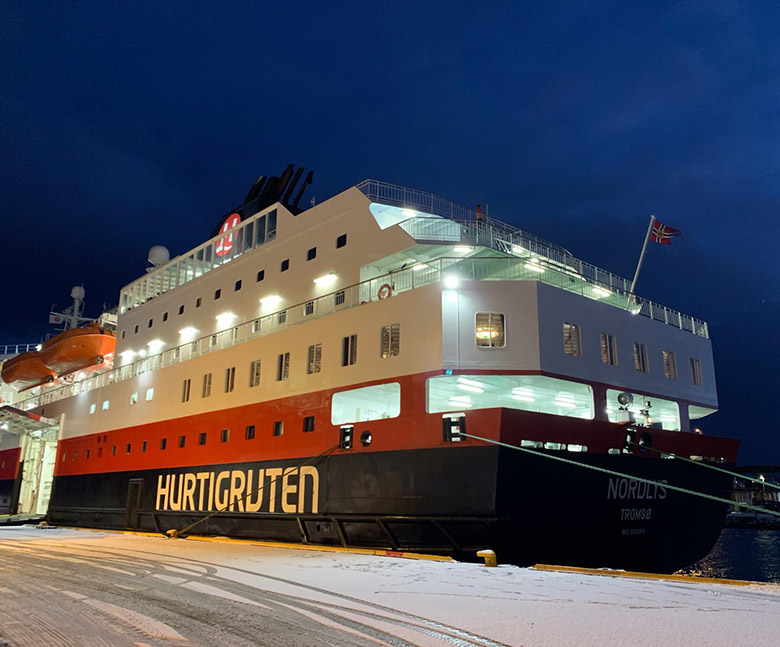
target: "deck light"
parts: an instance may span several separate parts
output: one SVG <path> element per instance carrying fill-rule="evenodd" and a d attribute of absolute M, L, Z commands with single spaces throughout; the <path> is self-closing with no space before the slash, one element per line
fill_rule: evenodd
<path fill-rule="evenodd" d="M 611 295 L 612 294 L 609 290 L 596 286 L 595 285 L 592 289 L 593 293 L 603 298 L 603 297 L 607 297 Z"/>
<path fill-rule="evenodd" d="M 198 332 L 198 330 L 192 326 L 188 326 L 183 328 L 179 332 L 180 336 L 186 341 L 188 341 L 194 338 Z"/>
<path fill-rule="evenodd" d="M 232 321 L 237 318 L 236 314 L 232 312 L 223 312 L 215 317 L 219 326 L 224 327 L 231 325 Z"/>
<path fill-rule="evenodd" d="M 471 252 L 473 248 L 469 246 L 455 246 L 454 248 L 453 246 L 453 251 L 457 253 L 466 253 Z"/>
<path fill-rule="evenodd" d="M 332 273 L 329 273 L 314 279 L 315 284 L 321 287 L 326 287 L 332 284 L 337 278 L 336 274 Z"/>
<path fill-rule="evenodd" d="M 445 288 L 450 289 L 457 289 L 460 283 L 460 279 L 456 276 L 452 275 L 449 275 L 444 278 L 444 284 Z"/>
<path fill-rule="evenodd" d="M 151 353 L 155 354 L 165 346 L 165 343 L 159 339 L 155 339 L 148 342 L 147 346 L 148 346 Z"/>
<path fill-rule="evenodd" d="M 409 209 L 402 209 L 401 214 L 408 217 L 416 217 L 418 213 L 414 211 Z"/>
<path fill-rule="evenodd" d="M 531 262 L 523 264 L 525 268 L 539 273 L 543 273 L 545 272 L 544 268 L 540 267 L 538 264 L 538 259 L 531 259 Z"/>
<path fill-rule="evenodd" d="M 412 267 L 412 270 L 416 272 L 421 270 L 426 269 L 427 265 L 420 263 L 421 264 L 417 264 Z"/>
<path fill-rule="evenodd" d="M 516 245 L 512 245 L 511 249 L 512 253 L 517 255 L 521 255 L 525 253 L 525 249 L 523 247 Z"/>
<path fill-rule="evenodd" d="M 259 300 L 264 307 L 268 307 L 270 308 L 274 307 L 280 303 L 281 297 L 277 295 L 271 295 Z"/>

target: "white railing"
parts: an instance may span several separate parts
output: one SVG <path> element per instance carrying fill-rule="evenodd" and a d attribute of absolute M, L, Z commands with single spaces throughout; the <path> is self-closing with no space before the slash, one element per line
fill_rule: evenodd
<path fill-rule="evenodd" d="M 215 334 L 204 336 L 153 355 L 142 358 L 69 384 L 48 387 L 45 392 L 22 401 L 17 406 L 26 410 L 126 379 L 239 344 L 245 341 L 277 332 L 286 328 L 379 300 L 381 287 L 390 286 L 390 296 L 437 282 L 451 275 L 463 280 L 510 280 L 539 281 L 623 309 L 633 308 L 637 313 L 704 337 L 708 336 L 706 323 L 647 300 L 630 298 L 627 291 L 611 290 L 607 284 L 600 283 L 543 259 L 539 260 L 537 269 L 529 268 L 528 258 L 444 258 L 384 275 L 345 288 L 310 301 L 300 303 L 269 315 L 243 322 Z M 603 292 L 597 293 L 593 288 L 600 288 Z"/>
<path fill-rule="evenodd" d="M 11 357 L 22 353 L 36 351 L 39 344 L 35 343 L 30 344 L 16 344 L 0 345 L 0 359 L 7 359 Z"/>

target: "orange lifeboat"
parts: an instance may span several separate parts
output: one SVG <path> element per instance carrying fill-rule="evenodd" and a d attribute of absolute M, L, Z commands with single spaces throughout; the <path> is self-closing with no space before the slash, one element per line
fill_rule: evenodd
<path fill-rule="evenodd" d="M 53 382 L 57 375 L 54 371 L 44 364 L 38 352 L 26 352 L 13 357 L 4 362 L 0 374 L 3 381 L 17 391 L 21 391 L 41 385 Z"/>
<path fill-rule="evenodd" d="M 91 324 L 87 327 L 69 329 L 44 342 L 38 354 L 43 364 L 57 375 L 62 376 L 81 370 L 87 371 L 96 369 L 104 365 L 107 359 L 111 359 L 114 352 L 116 339 L 114 333 L 96 324 Z"/>

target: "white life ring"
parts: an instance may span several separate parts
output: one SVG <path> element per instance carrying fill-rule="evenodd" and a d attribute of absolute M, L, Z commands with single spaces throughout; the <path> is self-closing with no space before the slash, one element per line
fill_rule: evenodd
<path fill-rule="evenodd" d="M 385 283 L 379 288 L 378 293 L 378 299 L 382 300 L 391 296 L 392 294 L 392 288 L 390 284 Z"/>

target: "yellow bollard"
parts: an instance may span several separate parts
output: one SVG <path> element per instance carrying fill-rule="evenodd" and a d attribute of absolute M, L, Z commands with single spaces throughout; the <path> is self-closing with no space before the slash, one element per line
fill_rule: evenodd
<path fill-rule="evenodd" d="M 485 549 L 477 552 L 477 556 L 484 558 L 486 567 L 497 567 L 497 562 L 496 555 L 494 551 L 490 549 Z"/>
<path fill-rule="evenodd" d="M 178 538 L 178 531 L 174 529 L 171 529 L 166 532 L 166 534 L 170 539 L 174 539 Z"/>

